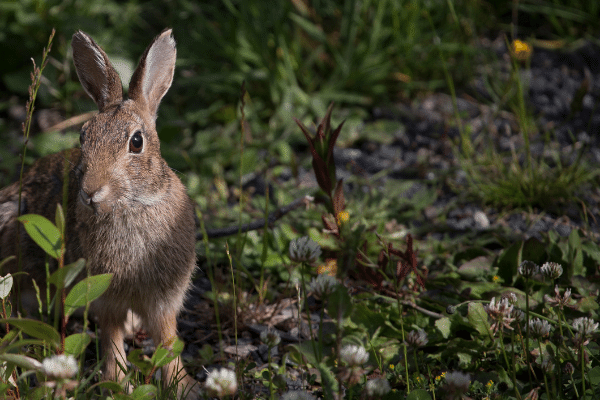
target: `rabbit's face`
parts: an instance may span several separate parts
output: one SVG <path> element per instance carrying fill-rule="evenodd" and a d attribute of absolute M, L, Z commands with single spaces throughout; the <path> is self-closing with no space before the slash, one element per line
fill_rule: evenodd
<path fill-rule="evenodd" d="M 80 136 L 82 154 L 79 167 L 81 176 L 79 196 L 82 204 L 98 215 L 113 212 L 124 207 L 130 208 L 142 205 L 151 205 L 158 201 L 166 194 L 165 187 L 169 185 L 165 178 L 166 164 L 160 155 L 160 148 L 153 118 L 145 113 L 131 100 L 126 100 L 99 113 L 83 126 Z"/>

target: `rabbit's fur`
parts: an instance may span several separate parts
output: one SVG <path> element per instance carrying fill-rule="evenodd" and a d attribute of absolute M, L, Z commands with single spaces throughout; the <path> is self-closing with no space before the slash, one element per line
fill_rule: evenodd
<path fill-rule="evenodd" d="M 195 237 L 194 206 L 183 185 L 161 156 L 155 122 L 159 103 L 172 83 L 176 56 L 175 42 L 169 29 L 155 38 L 143 55 L 129 85 L 129 99 L 124 100 L 121 81 L 106 54 L 88 35 L 80 31 L 74 34 L 72 44 L 74 61 L 80 81 L 100 111 L 81 128 L 81 149 L 74 149 L 39 159 L 24 176 L 20 214 L 38 213 L 53 221 L 57 203 L 62 203 L 63 165 L 69 163 L 69 176 L 67 220 L 67 263 L 83 257 L 91 274 L 113 273 L 113 279 L 107 291 L 91 305 L 101 328 L 101 343 L 105 358 L 104 379 L 117 380 L 125 376 L 117 364 L 126 365 L 123 343 L 123 328 L 128 308 L 140 315 L 156 344 L 170 345 L 176 338 L 176 317 L 181 309 L 195 264 Z M 19 182 L 0 190 L 0 259 L 16 254 L 17 210 Z M 39 282 L 43 278 L 44 254 L 29 238 L 21 226 L 20 237 L 24 270 Z M 179 380 L 179 395 L 190 390 L 195 381 L 186 374 L 179 358 L 162 368 L 164 381 Z M 13 261 L 8 269 L 14 271 L 17 263 Z"/>

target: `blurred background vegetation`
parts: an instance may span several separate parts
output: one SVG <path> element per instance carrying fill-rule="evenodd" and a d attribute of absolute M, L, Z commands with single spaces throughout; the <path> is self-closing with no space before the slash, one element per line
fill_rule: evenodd
<path fill-rule="evenodd" d="M 203 196 L 216 183 L 236 183 L 238 175 L 257 171 L 274 164 L 294 166 L 297 161 L 293 150 L 306 150 L 306 142 L 291 117 L 296 117 L 308 124 L 324 114 L 331 100 L 337 103 L 334 124 L 346 117 L 349 130 L 372 118 L 372 107 L 416 99 L 423 93 L 448 90 L 440 55 L 444 57 L 459 94 L 490 59 L 497 57 L 489 46 L 482 46 L 482 38 L 512 37 L 543 39 L 566 47 L 580 39 L 598 40 L 600 2 L 584 0 L 542 0 L 502 1 L 460 0 L 376 1 L 290 0 L 270 2 L 259 0 L 166 1 L 74 0 L 3 0 L 0 4 L 0 134 L 0 187 L 15 178 L 19 150 L 24 139 L 19 131 L 32 69 L 31 58 L 39 61 L 52 27 L 57 33 L 35 110 L 52 110 L 56 122 L 96 109 L 93 103 L 82 90 L 72 65 L 69 40 L 78 28 L 87 32 L 103 47 L 122 76 L 125 85 L 143 50 L 163 28 L 172 26 L 179 50 L 174 84 L 161 105 L 158 124 L 163 154 L 172 167 L 182 172 L 191 194 L 203 205 L 211 201 Z M 59 133 L 46 131 L 41 122 L 31 140 L 27 163 L 45 154 L 78 144 L 78 125 Z M 240 153 L 240 92 L 245 80 L 246 148 Z M 349 143 L 343 131 L 340 142 Z"/>

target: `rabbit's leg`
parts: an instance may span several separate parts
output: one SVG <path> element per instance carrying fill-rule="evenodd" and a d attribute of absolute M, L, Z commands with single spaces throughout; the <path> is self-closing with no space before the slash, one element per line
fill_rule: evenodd
<path fill-rule="evenodd" d="M 101 342 L 103 357 L 105 358 L 103 371 L 105 380 L 117 381 L 121 381 L 125 375 L 122 368 L 126 368 L 126 356 L 124 348 L 124 325 L 126 318 L 126 311 L 116 310 L 109 310 L 108 307 L 103 307 L 103 310 L 99 312 L 98 316 L 99 322 L 99 326 L 101 330 Z"/>
<path fill-rule="evenodd" d="M 166 387 L 174 382 L 178 383 L 178 398 L 183 398 L 187 400 L 198 398 L 199 385 L 195 380 L 186 373 L 180 355 L 178 357 L 166 365 L 162 367 L 162 381 Z M 179 312 L 168 312 L 158 316 L 154 316 L 156 319 L 150 330 L 151 335 L 156 345 L 161 344 L 165 347 L 170 347 L 177 338 L 177 326 L 176 317 Z"/>

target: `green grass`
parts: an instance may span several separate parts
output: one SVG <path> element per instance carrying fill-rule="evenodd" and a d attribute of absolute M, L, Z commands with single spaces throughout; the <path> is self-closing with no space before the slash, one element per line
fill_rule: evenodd
<path fill-rule="evenodd" d="M 599 320 L 597 298 L 600 256 L 596 237 L 584 230 L 573 230 L 567 239 L 552 233 L 526 241 L 503 229 L 433 239 L 427 234 L 438 227 L 414 223 L 434 201 L 446 177 L 434 181 L 409 199 L 402 197 L 412 182 L 395 182 L 378 191 L 377 179 L 349 178 L 348 183 L 369 189 L 365 194 L 345 193 L 323 183 L 331 173 L 328 163 L 315 163 L 321 191 L 308 189 L 324 201 L 279 220 L 272 229 L 197 243 L 202 265 L 214 288 L 201 299 L 214 314 L 205 318 L 217 327 L 216 339 L 204 345 L 188 367 L 191 372 L 216 363 L 236 371 L 240 399 L 253 399 L 252 387 L 263 389 L 262 398 L 277 399 L 286 391 L 284 378 L 301 378 L 303 390 L 332 400 L 343 385 L 348 398 L 380 398 L 439 399 L 451 392 L 477 399 L 519 399 L 536 390 L 543 399 L 597 398 L 600 394 L 600 367 L 596 329 L 581 334 L 581 316 Z M 295 2 L 225 1 L 202 4 L 181 0 L 170 3 L 105 2 L 102 7 L 91 1 L 77 3 L 4 2 L 0 6 L 0 45 L 6 60 L 0 69 L 0 135 L 8 145 L 0 149 L 2 178 L 8 182 L 15 174 L 22 135 L 6 116 L 8 109 L 26 97 L 31 56 L 39 54 L 52 25 L 58 31 L 36 104 L 37 109 L 57 107 L 67 118 L 94 109 L 77 82 L 67 51 L 73 30 L 83 28 L 111 55 L 132 66 L 148 41 L 165 26 L 173 26 L 178 44 L 178 66 L 174 85 L 162 105 L 158 123 L 164 157 L 182 176 L 207 228 L 248 222 L 307 192 L 294 179 L 282 180 L 286 169 L 311 168 L 309 147 L 293 116 L 310 128 L 333 100 L 332 127 L 347 119 L 336 143 L 344 145 L 360 144 L 372 129 L 379 133 L 381 125 L 362 127 L 371 107 L 387 105 L 433 91 L 449 92 L 455 101 L 482 66 L 493 65 L 494 57 L 479 48 L 479 37 L 515 32 L 521 37 L 570 42 L 599 32 L 598 6 L 593 2 L 578 1 L 458 2 L 344 1 Z M 504 209 L 548 210 L 577 202 L 581 191 L 597 183 L 597 174 L 579 157 L 575 163 L 534 157 L 524 144 L 522 153 L 501 154 L 481 138 L 473 141 L 466 123 L 454 152 L 468 178 L 457 199 L 469 198 Z M 15 321 L 0 343 L 0 360 L 7 368 L 0 378 L 0 393 L 17 393 L 9 375 L 17 379 L 21 399 L 60 394 L 64 390 L 79 399 L 98 397 L 98 364 L 83 366 L 86 335 L 66 336 L 80 367 L 76 377 L 60 378 L 47 373 L 36 364 L 57 353 L 62 339 L 49 316 L 42 317 L 49 326 Z M 297 300 L 297 314 L 317 314 L 316 330 L 300 342 L 284 346 L 272 336 L 261 338 L 280 353 L 259 366 L 248 358 L 229 363 L 220 342 L 231 337 L 233 345 L 253 320 L 269 324 L 264 311 L 289 299 Z M 492 72 L 487 78 L 496 95 L 493 106 L 515 115 L 525 144 L 536 134 L 535 122 L 527 109 L 518 70 L 528 66 L 515 63 L 507 80 Z M 156 359 L 140 361 L 132 357 L 138 371 L 128 376 L 136 391 L 127 394 L 121 385 L 101 384 L 116 399 L 141 398 L 155 390 L 160 398 L 169 398 L 169 389 L 158 389 L 149 378 Z M 75 144 L 74 129 L 66 134 L 49 133 L 32 136 L 24 162 Z M 264 176 L 274 189 L 266 199 L 240 190 L 241 180 L 253 171 Z M 525 277 L 518 268 L 523 261 L 560 263 L 564 272 L 558 279 L 540 273 Z M 321 250 L 317 258 L 290 257 L 290 244 L 307 235 Z M 562 308 L 544 297 L 560 300 L 569 287 L 573 298 Z M 30 388 L 32 374 L 55 385 Z M 549 322 L 552 332 L 536 335 L 535 328 L 543 326 L 536 318 Z M 416 264 L 410 252 L 406 233 L 412 233 Z M 516 302 L 497 304 L 510 292 L 515 294 Z M 524 320 L 507 313 L 510 308 L 524 312 Z M 388 394 L 372 392 L 387 385 L 391 388 Z M 31 335 L 35 341 L 16 335 L 19 331 Z M 505 322 L 505 328 L 493 329 L 491 324 Z M 325 278 L 324 271 L 334 272 L 335 278 Z M 242 81 L 248 91 L 240 98 Z"/>

